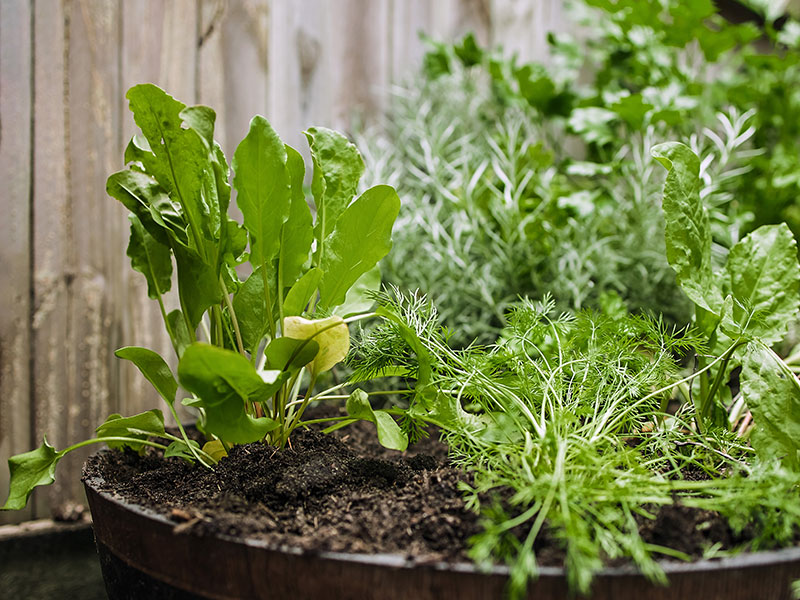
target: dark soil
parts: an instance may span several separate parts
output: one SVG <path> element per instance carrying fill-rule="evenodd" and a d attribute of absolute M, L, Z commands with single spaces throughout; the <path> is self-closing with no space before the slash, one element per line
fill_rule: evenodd
<path fill-rule="evenodd" d="M 212 470 L 192 466 L 177 458 L 165 459 L 155 452 L 142 456 L 130 451 L 106 451 L 89 459 L 84 476 L 98 475 L 106 481 L 106 490 L 163 514 L 174 521 L 177 529 L 203 534 L 255 537 L 277 546 L 292 546 L 312 552 L 400 553 L 418 562 L 467 560 L 468 539 L 480 531 L 479 516 L 465 508 L 458 483 L 470 481 L 468 475 L 447 463 L 446 447 L 434 439 L 426 439 L 404 454 L 377 446 L 373 425 L 361 423 L 327 436 L 315 431 L 301 431 L 292 436 L 291 447 L 280 451 L 260 443 L 238 446 Z M 715 513 L 676 505 L 659 509 L 655 519 L 640 518 L 640 531 L 645 542 L 669 547 L 697 558 L 713 543 L 727 549 L 746 540 L 734 534 L 725 520 Z M 564 553 L 545 527 L 536 542 L 537 561 L 543 565 L 563 565 Z"/>

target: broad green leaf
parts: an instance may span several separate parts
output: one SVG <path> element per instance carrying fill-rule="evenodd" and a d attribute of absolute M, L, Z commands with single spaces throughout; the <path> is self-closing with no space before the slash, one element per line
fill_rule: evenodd
<path fill-rule="evenodd" d="M 198 242 L 201 238 L 214 239 L 213 233 L 209 228 L 208 207 L 202 200 L 202 181 L 206 170 L 210 168 L 206 143 L 198 132 L 191 128 L 184 128 L 181 113 L 186 106 L 153 84 L 141 84 L 131 88 L 126 95 L 136 123 L 142 131 L 149 144 L 153 157 L 152 161 L 143 156 L 145 168 L 174 199 L 180 203 L 190 227 L 195 230 L 189 239 L 194 248 L 204 256 Z"/>
<path fill-rule="evenodd" d="M 127 253 L 133 269 L 143 274 L 147 282 L 147 289 L 148 297 L 156 299 L 171 289 L 172 263 L 170 248 L 157 241 L 151 234 L 146 231 L 138 217 L 134 214 L 130 214 L 131 230 Z"/>
<path fill-rule="evenodd" d="M 265 267 L 259 267 L 244 282 L 234 296 L 233 301 L 233 306 L 237 316 L 244 346 L 251 354 L 256 352 L 260 342 L 269 330 L 269 313 L 266 307 L 266 301 L 264 289 L 264 279 L 262 271 Z M 275 299 L 275 292 L 271 289 L 271 299 Z M 272 314 L 277 316 L 276 306 L 274 306 Z"/>
<path fill-rule="evenodd" d="M 312 339 L 319 345 L 319 351 L 314 359 L 308 363 L 308 369 L 315 375 L 326 371 L 345 358 L 349 349 L 349 329 L 341 317 L 333 316 L 323 319 L 310 320 L 297 316 L 285 317 L 283 336 L 297 340 L 307 340 Z"/>
<path fill-rule="evenodd" d="M 666 228 L 665 235 L 667 259 L 677 275 L 677 281 L 690 299 L 706 311 L 717 314 L 722 300 L 719 290 L 715 284 L 711 261 L 711 233 L 708 214 L 700 198 L 699 159 L 687 146 L 673 141 L 652 147 L 651 153 L 669 172 L 664 186 L 662 203 Z"/>
<path fill-rule="evenodd" d="M 321 278 L 323 274 L 321 270 L 315 267 L 306 272 L 301 278 L 296 281 L 287 294 L 284 301 L 284 314 L 287 316 L 301 315 L 312 296 L 317 290 Z"/>
<path fill-rule="evenodd" d="M 154 387 L 166 402 L 170 405 L 174 403 L 178 387 L 170 368 L 161 356 L 155 352 L 146 348 L 130 346 L 118 349 L 115 353 L 116 357 L 131 361 Z"/>
<path fill-rule="evenodd" d="M 268 122 L 262 116 L 256 116 L 251 120 L 249 132 L 236 149 L 233 159 L 234 185 L 237 191 L 237 204 L 242 212 L 244 225 L 250 236 L 250 260 L 255 267 L 269 263 L 278 253 L 282 226 L 289 216 L 290 200 L 289 178 L 287 168 L 287 154 L 283 143 Z"/>
<path fill-rule="evenodd" d="M 370 405 L 368 395 L 362 389 L 356 389 L 348 398 L 346 402 L 346 409 L 349 415 L 357 419 L 369 421 L 376 425 L 378 438 L 381 445 L 387 448 L 402 451 L 406 450 L 408 445 L 408 439 L 394 420 L 391 415 L 384 411 L 374 411 Z"/>
<path fill-rule="evenodd" d="M 10 476 L 10 484 L 9 495 L 2 509 L 7 510 L 18 510 L 24 508 L 33 489 L 38 486 L 53 484 L 56 465 L 63 455 L 48 444 L 45 437 L 42 445 L 37 449 L 10 457 L 8 461 Z"/>
<path fill-rule="evenodd" d="M 742 392 L 748 406 L 752 412 L 754 422 L 759 432 L 752 440 L 753 446 L 762 458 L 767 459 L 785 458 L 789 464 L 797 465 L 800 442 L 800 384 L 794 374 L 780 362 L 778 357 L 762 344 L 755 342 L 749 344 L 743 358 L 742 371 L 740 379 Z"/>
<path fill-rule="evenodd" d="M 333 313 L 345 317 L 357 314 L 362 313 L 368 310 L 375 304 L 375 299 L 369 294 L 376 291 L 380 288 L 381 280 L 381 272 L 379 266 L 377 265 L 360 276 L 346 294 L 344 303 L 338 306 L 334 309 Z"/>
<path fill-rule="evenodd" d="M 785 334 L 788 324 L 796 315 L 800 306 L 800 264 L 798 264 L 796 243 L 789 227 L 784 223 L 777 225 L 767 225 L 760 227 L 745 237 L 731 249 L 725 269 L 724 291 L 733 295 L 733 320 L 747 333 L 770 345 L 780 341 Z"/>
<path fill-rule="evenodd" d="M 205 311 L 211 306 L 223 302 L 222 293 L 216 269 L 203 261 L 194 252 L 175 247 L 173 248 L 177 269 L 177 275 L 179 292 L 183 312 L 187 315 L 193 329 L 197 327 Z"/>
<path fill-rule="evenodd" d="M 272 340 L 265 350 L 267 361 L 265 366 L 269 369 L 273 369 L 281 371 L 294 370 L 298 370 L 313 360 L 319 352 L 320 348 L 319 344 L 314 340 L 293 339 L 288 337 L 281 337 Z"/>
<path fill-rule="evenodd" d="M 208 150 L 214 149 L 214 131 L 216 116 L 215 111 L 209 107 L 201 105 L 187 107 L 181 111 L 179 115 L 184 123 L 196 131 L 207 145 Z"/>
<path fill-rule="evenodd" d="M 210 455 L 217 463 L 222 458 L 227 456 L 227 452 L 224 446 L 220 440 L 213 440 L 206 443 L 203 447 L 203 451 Z"/>
<path fill-rule="evenodd" d="M 196 461 L 195 455 L 185 441 L 181 440 L 176 440 L 171 442 L 164 452 L 164 458 L 174 457 L 178 457 L 186 460 L 192 463 Z M 193 440 L 189 440 L 189 444 L 196 450 L 200 448 L 199 443 Z"/>
<path fill-rule="evenodd" d="M 171 205 L 168 197 L 157 181 L 147 174 L 131 170 L 124 170 L 110 175 L 107 180 L 106 189 L 108 195 L 120 201 L 128 210 L 139 218 L 145 228 L 156 240 L 165 245 L 169 244 L 168 230 L 177 239 L 186 240 L 185 223 L 177 210 Z"/>
<path fill-rule="evenodd" d="M 312 180 L 312 192 L 315 201 L 317 212 L 314 234 L 318 244 L 317 252 L 320 252 L 325 239 L 334 229 L 339 218 L 356 194 L 358 183 L 364 171 L 364 163 L 355 145 L 351 143 L 340 133 L 324 128 L 310 128 L 305 134 L 309 144 L 314 170 Z M 322 259 L 329 250 L 325 247 Z"/>
<path fill-rule="evenodd" d="M 184 318 L 183 314 L 178 308 L 167 314 L 167 321 L 174 337 L 175 348 L 179 359 L 185 350 L 192 342 L 192 340 Z"/>
<path fill-rule="evenodd" d="M 327 247 L 320 266 L 324 272 L 320 285 L 319 308 L 332 308 L 344 303 L 347 291 L 362 275 L 374 267 L 391 249 L 391 231 L 400 208 L 400 201 L 394 189 L 390 186 L 380 185 L 367 190 L 345 210 L 338 222 L 335 229 L 325 242 Z"/>
<path fill-rule="evenodd" d="M 205 410 L 207 431 L 231 443 L 248 443 L 263 439 L 266 434 L 279 425 L 269 418 L 252 418 L 246 411 L 246 401 L 265 401 L 270 396 L 270 387 L 261 379 L 252 365 L 244 356 L 232 351 L 201 343 L 195 343 L 187 348 L 178 365 L 179 380 L 183 387 L 197 396 L 200 406 Z"/>
<path fill-rule="evenodd" d="M 314 237 L 312 217 L 310 209 L 306 201 L 303 186 L 305 167 L 302 156 L 293 148 L 285 145 L 287 156 L 287 168 L 289 175 L 291 191 L 291 201 L 288 219 L 284 224 L 281 233 L 281 243 L 280 256 L 282 280 L 281 284 L 282 288 L 291 286 L 298 278 L 309 259 L 310 252 Z"/>
<path fill-rule="evenodd" d="M 117 413 L 111 415 L 96 429 L 97 437 L 126 437 L 144 440 L 152 436 L 163 436 L 165 432 L 164 427 L 164 418 L 162 412 L 154 409 L 128 417 L 124 417 Z M 138 451 L 142 449 L 143 445 L 130 442 L 111 441 L 106 443 L 111 448 L 121 448 L 126 446 Z"/>

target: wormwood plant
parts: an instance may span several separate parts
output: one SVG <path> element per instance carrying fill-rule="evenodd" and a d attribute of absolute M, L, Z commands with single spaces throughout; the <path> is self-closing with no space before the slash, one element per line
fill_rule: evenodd
<path fill-rule="evenodd" d="M 133 363 L 154 386 L 177 423 L 180 436 L 165 431 L 162 411 L 152 410 L 127 418 L 115 413 L 97 428 L 97 437 L 57 451 L 45 439 L 38 449 L 9 458 L 10 493 L 3 509 L 22 509 L 34 487 L 53 483 L 56 465 L 66 453 L 95 442 L 142 451 L 147 445 L 211 468 L 232 445 L 263 440 L 282 448 L 296 428 L 307 424 L 302 415 L 311 401 L 329 397 L 339 386 L 314 394 L 316 379 L 345 357 L 349 347 L 348 323 L 364 318 L 371 303 L 363 293 L 380 281 L 374 266 L 391 248 L 391 231 L 400 203 L 393 188 L 378 184 L 354 199 L 365 166 L 356 148 L 340 134 L 320 127 L 306 131 L 313 163 L 312 192 L 317 217 L 313 218 L 303 190 L 305 167 L 300 153 L 282 142 L 265 118 L 256 115 L 232 159 L 233 187 L 243 219 L 242 225 L 228 216 L 231 193 L 228 162 L 213 137 L 215 114 L 208 106 L 186 106 L 151 84 L 132 87 L 127 95 L 134 118 L 144 137 L 134 136 L 125 152 L 126 169 L 109 176 L 106 190 L 132 213 L 128 253 L 133 268 L 146 277 L 149 296 L 157 301 L 178 362 L 177 379 L 164 359 L 152 350 L 136 347 L 121 348 L 116 355 Z M 404 449 L 408 441 L 388 413 L 373 411 L 364 392 L 348 401 L 349 416 L 331 421 L 369 420 L 376 424 L 380 442 L 389 447 Z M 188 437 L 175 409 L 180 386 L 192 394 L 181 403 L 197 410 L 197 427 L 210 440 L 202 447 Z M 167 313 L 164 299 L 172 287 L 174 265 L 179 308 Z M 238 273 L 247 266 L 251 273 L 242 281 Z"/>
<path fill-rule="evenodd" d="M 356 378 L 399 372 L 417 379 L 408 409 L 402 413 L 404 428 L 412 438 L 421 435 L 428 423 L 441 427 L 454 459 L 475 474 L 474 484 L 463 486 L 468 504 L 484 513 L 484 530 L 472 540 L 471 556 L 481 563 L 500 559 L 511 566 L 511 594 L 519 597 L 537 573 L 536 543 L 545 532 L 565 551 L 568 580 L 574 592 L 589 592 L 593 576 L 608 559 L 627 557 L 652 581 L 667 583 L 657 557 L 690 560 L 683 552 L 644 540 L 639 525 L 653 519 L 659 508 L 674 503 L 718 512 L 736 532 L 749 528 L 748 550 L 791 544 L 800 526 L 800 429 L 800 383 L 772 348 L 800 307 L 800 273 L 795 242 L 786 224 L 760 227 L 734 245 L 721 268 L 713 266 L 709 217 L 701 197 L 700 159 L 686 146 L 672 142 L 654 147 L 653 154 L 668 170 L 663 196 L 667 259 L 696 311 L 691 328 L 675 331 L 656 318 L 616 311 L 556 315 L 553 300 L 519 302 L 509 312 L 508 325 L 495 345 L 452 350 L 437 323 L 436 311 L 424 298 L 396 291 L 381 294 L 378 312 L 385 322 L 368 332 L 351 360 Z M 737 397 L 732 399 L 728 381 L 734 367 L 741 367 Z M 697 365 L 686 374 L 680 360 L 694 355 Z M 705 556 L 720 556 L 719 548 L 708 546 Z M 667 410 L 672 401 L 679 401 L 679 409 Z"/>

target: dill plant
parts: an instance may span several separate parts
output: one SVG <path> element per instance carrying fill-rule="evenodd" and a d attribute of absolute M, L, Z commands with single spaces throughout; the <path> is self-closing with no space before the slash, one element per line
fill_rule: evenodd
<path fill-rule="evenodd" d="M 772 347 L 781 340 L 800 309 L 800 272 L 796 244 L 787 224 L 760 227 L 734 243 L 725 256 L 714 255 L 711 219 L 704 200 L 711 196 L 702 161 L 684 144 L 668 143 L 653 147 L 652 154 L 668 170 L 663 193 L 666 259 L 695 311 L 691 326 L 679 329 L 660 318 L 617 310 L 560 313 L 550 296 L 539 302 L 522 299 L 510 307 L 506 325 L 495 344 L 451 348 L 449 331 L 438 327 L 436 309 L 423 297 L 394 288 L 377 296 L 382 323 L 369 333 L 350 360 L 356 379 L 397 374 L 416 380 L 407 410 L 394 409 L 412 441 L 428 425 L 437 425 L 449 446 L 452 460 L 473 474 L 473 484 L 463 486 L 467 504 L 484 515 L 484 530 L 472 540 L 471 557 L 481 564 L 499 560 L 511 566 L 510 593 L 519 598 L 538 573 L 536 547 L 544 531 L 563 550 L 568 581 L 573 592 L 589 593 L 593 577 L 607 561 L 626 557 L 653 582 L 668 583 L 658 559 L 690 560 L 682 550 L 646 541 L 639 525 L 656 517 L 659 508 L 674 505 L 717 512 L 738 535 L 747 529 L 746 542 L 725 552 L 776 547 L 792 543 L 800 529 L 800 414 L 800 382 Z M 709 543 L 704 556 L 720 556 L 719 548 Z M 695 366 L 682 367 L 691 358 Z"/>

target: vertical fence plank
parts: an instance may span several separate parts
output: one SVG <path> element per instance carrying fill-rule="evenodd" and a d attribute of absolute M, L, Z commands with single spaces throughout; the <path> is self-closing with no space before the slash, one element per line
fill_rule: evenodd
<path fill-rule="evenodd" d="M 31 162 L 31 107 L 33 90 L 31 85 L 32 7 L 29 1 L 0 3 L 0 120 L 3 129 L 0 138 L 0 176 L 4 189 L 0 199 L 0 207 L 3 217 L 0 228 L 0 263 L 3 267 L 0 277 L 0 401 L 0 464 L 4 465 L 10 455 L 26 451 L 31 448 L 30 375 L 30 312 L 31 258 L 30 254 Z M 0 524 L 25 520 L 33 515 L 30 507 L 18 513 L 0 513 Z M 0 502 L 4 502 L 9 490 L 4 469 L 0 478 Z"/>
<path fill-rule="evenodd" d="M 402 81 L 421 65 L 422 58 L 425 52 L 425 47 L 419 38 L 420 31 L 432 36 L 430 25 L 433 17 L 432 4 L 424 0 L 394 0 L 392 4 L 392 12 L 390 25 L 391 41 L 391 66 L 390 83 L 397 83 Z"/>
<path fill-rule="evenodd" d="M 218 137 L 227 156 L 231 157 L 238 142 L 247 134 L 250 119 L 256 114 L 266 115 L 268 103 L 269 44 L 268 36 L 270 29 L 270 3 L 266 0 L 242 0 L 229 3 L 226 16 L 221 25 L 221 39 L 222 63 L 220 73 L 202 73 L 200 77 L 215 76 L 224 97 L 225 113 L 219 115 L 224 122 L 224 137 Z"/>
<path fill-rule="evenodd" d="M 229 16 L 229 4 L 224 0 L 199 0 L 199 28 L 196 84 L 197 102 L 211 107 L 216 111 L 215 136 L 228 157 L 231 151 L 227 142 L 226 116 L 229 112 L 226 103 L 226 91 L 223 81 L 223 27 Z"/>
<path fill-rule="evenodd" d="M 105 179 L 117 151 L 118 89 L 118 0 L 74 0 L 66 4 L 65 24 L 66 48 L 65 56 L 66 82 L 61 95 L 67 117 L 65 124 L 66 137 L 65 160 L 67 205 L 60 226 L 66 229 L 68 278 L 66 312 L 60 316 L 66 323 L 66 342 L 57 350 L 67 356 L 67 377 L 56 392 L 36 399 L 37 407 L 46 406 L 48 426 L 38 430 L 39 434 L 48 433 L 53 418 L 61 418 L 64 423 L 53 440 L 60 447 L 91 437 L 98 422 L 115 407 L 119 397 L 118 372 L 112 353 L 121 336 L 120 303 L 123 299 L 118 279 L 121 263 L 118 257 L 125 247 L 121 243 L 121 213 L 105 196 Z M 64 457 L 59 466 L 61 474 L 57 486 L 48 490 L 51 510 L 57 513 L 68 503 L 82 501 L 83 494 L 79 476 L 82 463 L 93 449 L 87 448 Z"/>
<path fill-rule="evenodd" d="M 304 0 L 297 2 L 290 0 L 272 0 L 269 38 L 269 53 L 268 118 L 284 141 L 308 156 L 306 141 L 301 132 L 311 125 L 329 125 L 331 121 L 329 55 L 329 49 L 326 44 L 332 4 L 322 0 Z"/>
<path fill-rule="evenodd" d="M 71 10 L 69 4 L 34 0 L 34 110 L 33 159 L 33 290 L 34 308 L 32 320 L 33 337 L 32 344 L 33 353 L 32 366 L 34 373 L 32 398 L 36 437 L 47 431 L 50 443 L 63 445 L 67 439 L 69 415 L 69 392 L 75 385 L 74 372 L 69 363 L 70 354 L 67 316 L 69 312 L 68 291 L 74 276 L 69 260 L 72 236 L 68 226 L 67 171 L 66 159 L 67 137 L 65 96 L 66 74 L 65 56 L 68 52 L 68 41 L 65 31 Z M 34 516 L 49 516 L 50 490 L 39 489 L 34 492 Z M 70 476 L 62 470 L 53 490 L 62 491 Z"/>
<path fill-rule="evenodd" d="M 119 139 L 121 146 L 114 156 L 116 170 L 123 167 L 122 151 L 136 128 L 123 95 L 132 85 L 148 82 L 158 85 L 183 102 L 192 104 L 195 100 L 197 63 L 198 5 L 194 0 L 123 0 L 122 7 L 121 61 L 120 86 L 117 101 L 121 108 Z M 140 274 L 132 272 L 126 262 L 124 269 L 126 276 L 125 323 L 122 343 L 150 348 L 165 357 L 174 366 L 173 350 L 165 333 L 160 312 L 156 303 L 147 297 L 145 280 Z M 124 403 L 121 410 L 125 414 L 132 414 L 158 406 L 158 398 L 151 386 L 132 365 L 125 363 L 121 366 Z M 167 311 L 177 307 L 177 303 L 168 303 Z"/>
<path fill-rule="evenodd" d="M 370 122 L 378 114 L 388 87 L 391 64 L 389 24 L 390 6 L 386 0 L 341 0 L 329 18 L 328 50 L 326 54 L 327 69 L 330 73 L 332 94 L 331 99 L 330 124 L 336 129 L 349 129 L 354 117 Z"/>
<path fill-rule="evenodd" d="M 547 63 L 549 59 L 549 47 L 547 41 L 547 33 L 564 29 L 565 13 L 563 2 L 556 0 L 492 0 L 492 42 L 502 46 L 509 53 L 516 52 L 522 60 Z"/>

